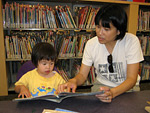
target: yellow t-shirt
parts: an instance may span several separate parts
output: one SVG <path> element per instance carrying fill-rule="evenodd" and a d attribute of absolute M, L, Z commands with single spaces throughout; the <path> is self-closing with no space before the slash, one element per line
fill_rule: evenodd
<path fill-rule="evenodd" d="M 55 94 L 55 92 L 57 89 L 59 84 L 65 83 L 65 80 L 55 71 L 52 72 L 56 74 L 55 75 L 49 78 L 45 78 L 39 75 L 36 69 L 33 70 L 28 72 L 21 77 L 15 84 L 16 85 L 24 85 L 28 88 L 31 93 L 31 94 L 34 98 L 34 96 L 39 96 L 49 94 Z"/>

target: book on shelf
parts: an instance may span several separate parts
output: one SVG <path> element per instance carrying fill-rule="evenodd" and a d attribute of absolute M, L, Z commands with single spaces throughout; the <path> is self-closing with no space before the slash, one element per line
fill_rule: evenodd
<path fill-rule="evenodd" d="M 57 68 L 58 72 L 63 78 L 66 82 L 69 80 L 68 74 L 64 71 L 66 70 L 60 69 Z"/>
<path fill-rule="evenodd" d="M 94 66 L 91 66 L 90 71 L 88 78 L 88 79 L 91 84 L 93 84 L 96 79 L 95 69 Z"/>
<path fill-rule="evenodd" d="M 95 17 L 100 8 L 95 8 L 94 10 L 92 19 L 90 24 L 90 28 L 95 28 L 95 21 L 94 23 Z"/>
<path fill-rule="evenodd" d="M 143 54 L 144 55 L 149 55 L 150 53 L 150 37 L 148 36 L 141 35 L 143 36 L 138 36 L 138 37 L 140 41 Z"/>
<path fill-rule="evenodd" d="M 89 18 L 89 16 L 91 12 L 92 7 L 90 6 L 88 6 L 88 11 L 86 17 L 85 22 L 83 26 L 83 28 L 86 28 L 87 23 Z"/>
<path fill-rule="evenodd" d="M 93 17 L 94 18 L 93 16 L 94 12 L 94 8 L 92 8 L 90 14 L 89 15 L 89 19 L 88 19 L 86 27 L 87 29 L 90 28 L 90 24 Z"/>
<path fill-rule="evenodd" d="M 3 24 L 3 28 L 6 28 L 6 17 L 5 10 L 2 5 L 2 16 Z"/>
<path fill-rule="evenodd" d="M 84 7 L 76 7 L 75 10 L 75 15 L 76 23 L 80 29 L 85 29 L 94 28 L 95 27 L 95 23 L 94 20 L 97 13 L 100 8 L 94 8 L 90 6 L 86 6 Z"/>
<path fill-rule="evenodd" d="M 59 5 L 58 8 L 60 14 L 62 18 L 65 28 L 70 28 L 68 22 L 66 18 L 66 16 L 62 7 L 62 6 Z"/>
<path fill-rule="evenodd" d="M 54 31 L 45 31 L 37 32 L 33 31 L 29 33 L 29 32 L 26 31 L 22 32 L 17 32 L 11 31 L 11 35 L 6 35 L 5 38 L 5 44 L 6 54 L 6 58 L 17 58 L 26 59 L 30 58 L 30 55 L 32 51 L 33 46 L 37 43 L 41 42 L 45 42 L 49 43 L 53 45 L 57 51 L 58 57 L 82 57 L 83 52 L 86 42 L 89 38 L 90 37 L 89 34 L 83 35 L 76 35 L 72 36 L 68 33 L 65 32 L 67 31 L 63 31 L 62 30 L 61 35 L 53 32 Z M 65 37 L 67 38 L 64 38 Z"/>
<path fill-rule="evenodd" d="M 101 92 L 94 92 L 82 93 L 78 93 L 64 92 L 57 94 L 59 95 L 53 94 L 39 96 L 28 98 L 16 98 L 12 100 L 14 101 L 22 101 L 37 100 L 45 100 L 54 102 L 59 103 L 65 99 L 72 97 L 87 96 L 92 96 L 102 94 L 105 92 L 103 91 L 99 91 Z"/>
<path fill-rule="evenodd" d="M 10 26 L 11 28 L 15 28 L 15 24 L 14 13 L 14 8 L 13 4 L 14 3 L 10 4 Z"/>
<path fill-rule="evenodd" d="M 81 57 L 83 53 L 83 51 L 86 41 L 86 36 L 82 35 L 81 35 L 79 43 L 77 56 Z"/>
<path fill-rule="evenodd" d="M 96 79 L 95 69 L 94 66 L 91 66 L 90 71 L 88 75 L 88 77 L 85 83 L 84 82 L 85 85 L 89 85 L 93 84 Z M 71 76 L 74 77 L 75 76 L 79 73 L 81 62 L 77 60 L 74 60 L 74 63 L 73 63 Z"/>
<path fill-rule="evenodd" d="M 81 25 L 83 20 L 84 14 L 86 9 L 81 7 L 79 11 L 78 18 L 79 16 L 79 20 L 78 25 L 80 29 L 81 27 Z"/>
<path fill-rule="evenodd" d="M 150 22 L 149 24 L 150 20 L 150 11 L 145 11 L 141 9 L 139 11 L 138 18 L 139 16 L 138 21 L 138 30 L 142 31 L 143 29 L 143 31 L 148 30 L 150 30 Z"/>
<path fill-rule="evenodd" d="M 68 38 L 64 38 L 63 43 L 62 43 L 60 51 L 58 56 L 61 57 L 73 57 L 74 51 L 75 53 L 75 46 L 77 39 L 76 41 L 76 37 L 73 37 L 69 36 Z M 71 41 L 72 39 L 73 41 L 74 42 Z"/>
<path fill-rule="evenodd" d="M 150 66 L 145 64 L 143 64 L 141 71 L 141 80 L 150 80 Z"/>
<path fill-rule="evenodd" d="M 64 7 L 69 17 L 72 24 L 73 24 L 74 28 L 77 28 L 74 20 L 71 13 L 69 6 L 65 5 L 67 6 Z"/>
<path fill-rule="evenodd" d="M 6 20 L 5 18 L 6 23 L 5 21 L 6 26 L 5 24 L 6 28 L 8 28 L 10 27 L 10 15 L 9 11 L 10 13 L 9 9 L 10 10 L 8 2 L 6 2 L 5 7 L 5 16 Z"/>
<path fill-rule="evenodd" d="M 70 11 L 70 7 L 66 6 L 55 6 L 54 8 L 51 6 L 43 5 L 39 4 L 35 5 L 25 4 L 20 4 L 16 2 L 14 2 L 10 4 L 7 1 L 6 3 L 2 10 L 3 20 L 3 27 L 6 28 L 51 28 L 55 29 L 58 28 L 76 28 L 76 24 L 75 24 L 74 20 Z"/>
<path fill-rule="evenodd" d="M 69 28 L 75 28 L 75 27 L 72 22 L 71 19 L 68 14 L 65 8 L 62 8 L 63 11 L 67 21 L 69 26 Z"/>
<path fill-rule="evenodd" d="M 57 28 L 56 22 L 55 19 L 53 12 L 53 11 L 52 7 L 48 7 L 48 5 L 46 9 L 47 9 L 47 15 L 48 23 L 50 28 Z"/>
<path fill-rule="evenodd" d="M 10 45 L 10 41 L 9 36 L 5 36 L 5 48 L 6 52 L 6 56 L 9 60 L 11 58 Z"/>
<path fill-rule="evenodd" d="M 58 9 L 58 6 L 55 6 L 55 11 L 61 25 L 61 28 L 66 28 L 65 25 L 64 21 L 60 12 Z"/>

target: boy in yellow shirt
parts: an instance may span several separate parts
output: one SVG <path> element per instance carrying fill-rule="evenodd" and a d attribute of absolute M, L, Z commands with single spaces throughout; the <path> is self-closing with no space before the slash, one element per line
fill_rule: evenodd
<path fill-rule="evenodd" d="M 43 42 L 37 44 L 33 47 L 31 56 L 32 62 L 35 65 L 36 69 L 34 69 L 28 72 L 21 77 L 15 84 L 15 89 L 16 93 L 19 93 L 18 97 L 23 97 L 21 98 L 28 97 L 26 98 L 31 97 L 38 96 L 50 94 L 55 94 L 55 90 L 56 91 L 59 84 L 65 83 L 65 80 L 55 71 L 53 71 L 55 62 L 57 57 L 56 52 L 54 48 L 51 44 Z"/>

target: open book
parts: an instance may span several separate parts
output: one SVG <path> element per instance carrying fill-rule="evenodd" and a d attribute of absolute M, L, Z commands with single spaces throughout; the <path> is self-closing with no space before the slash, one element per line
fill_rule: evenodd
<path fill-rule="evenodd" d="M 60 93 L 57 95 L 52 94 L 50 95 L 45 95 L 39 96 L 28 98 L 16 98 L 12 100 L 14 101 L 19 101 L 34 100 L 46 100 L 55 102 L 59 103 L 64 99 L 69 97 L 82 96 L 90 96 L 95 95 L 102 94 L 105 92 L 103 91 L 99 91 L 101 92 L 97 92 L 83 93 L 78 93 L 64 92 Z"/>

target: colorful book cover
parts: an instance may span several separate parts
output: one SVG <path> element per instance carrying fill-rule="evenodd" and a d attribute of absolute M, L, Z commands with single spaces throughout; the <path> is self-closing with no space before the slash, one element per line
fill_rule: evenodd
<path fill-rule="evenodd" d="M 44 95 L 35 97 L 27 98 L 18 98 L 12 100 L 14 101 L 22 101 L 37 100 L 45 100 L 54 102 L 59 103 L 65 99 L 70 98 L 68 97 L 72 97 L 87 96 L 92 96 L 102 94 L 105 92 L 103 91 L 99 91 L 101 92 L 95 92 L 81 93 L 77 93 L 65 92 L 59 93 L 57 96 L 56 94 Z"/>

